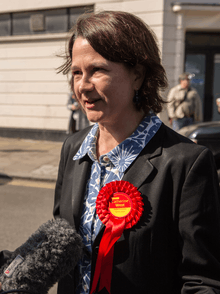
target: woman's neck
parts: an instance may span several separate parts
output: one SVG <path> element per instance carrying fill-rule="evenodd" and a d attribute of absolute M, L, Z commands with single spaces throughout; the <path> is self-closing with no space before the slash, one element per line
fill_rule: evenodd
<path fill-rule="evenodd" d="M 131 118 L 127 121 L 124 121 L 120 123 L 116 124 L 114 123 L 110 125 L 111 124 L 105 124 L 99 123 L 99 134 L 97 142 L 96 151 L 97 149 L 97 158 L 101 157 L 100 156 L 109 152 L 122 142 L 132 134 L 136 129 L 138 127 L 144 116 L 144 113 L 140 112 L 140 115 Z"/>

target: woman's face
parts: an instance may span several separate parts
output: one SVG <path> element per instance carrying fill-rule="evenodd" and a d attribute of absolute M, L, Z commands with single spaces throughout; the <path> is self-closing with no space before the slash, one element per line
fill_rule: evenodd
<path fill-rule="evenodd" d="M 73 46 L 72 57 L 72 70 L 74 85 L 74 91 L 76 96 L 86 113 L 89 120 L 93 122 L 98 122 L 102 124 L 114 124 L 120 123 L 120 120 L 130 119 L 132 115 L 138 115 L 133 103 L 133 97 L 137 88 L 137 79 L 135 70 L 130 70 L 121 63 L 112 62 L 107 60 L 93 49 L 86 39 L 81 38 L 77 38 Z"/>

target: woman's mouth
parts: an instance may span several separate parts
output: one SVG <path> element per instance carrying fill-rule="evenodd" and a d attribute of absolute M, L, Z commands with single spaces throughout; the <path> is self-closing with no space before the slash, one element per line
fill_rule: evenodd
<path fill-rule="evenodd" d="M 91 109 L 91 108 L 95 107 L 95 104 L 102 99 L 97 99 L 95 100 L 89 100 L 85 101 L 85 107 Z"/>

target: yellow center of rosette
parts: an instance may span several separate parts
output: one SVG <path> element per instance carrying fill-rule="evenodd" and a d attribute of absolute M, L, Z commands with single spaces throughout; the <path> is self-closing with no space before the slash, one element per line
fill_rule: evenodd
<path fill-rule="evenodd" d="M 112 198 L 110 203 L 109 201 L 109 210 L 112 215 L 120 218 L 125 217 L 131 212 L 132 206 L 132 201 L 128 195 L 122 192 L 115 192 Z"/>

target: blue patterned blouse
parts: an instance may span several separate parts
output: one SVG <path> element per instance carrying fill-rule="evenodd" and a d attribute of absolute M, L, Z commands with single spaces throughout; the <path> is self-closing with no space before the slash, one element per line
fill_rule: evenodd
<path fill-rule="evenodd" d="M 108 153 L 99 157 L 98 161 L 96 154 L 96 146 L 97 136 L 99 131 L 98 124 L 95 124 L 83 142 L 77 153 L 72 160 L 77 160 L 83 157 L 87 154 L 93 162 L 90 177 L 87 183 L 86 192 L 83 205 L 83 210 L 81 218 L 79 232 L 83 239 L 83 241 L 89 252 L 92 252 L 92 244 L 100 229 L 102 224 L 97 215 L 96 216 L 95 204 L 98 193 L 103 186 L 111 181 L 122 180 L 124 173 L 159 129 L 162 123 L 160 119 L 155 114 L 151 114 L 145 117 L 133 134 Z M 79 294 L 85 294 L 89 293 L 90 285 L 91 265 L 91 261 L 89 257 L 85 255 L 79 263 L 80 281 L 76 293 Z"/>

